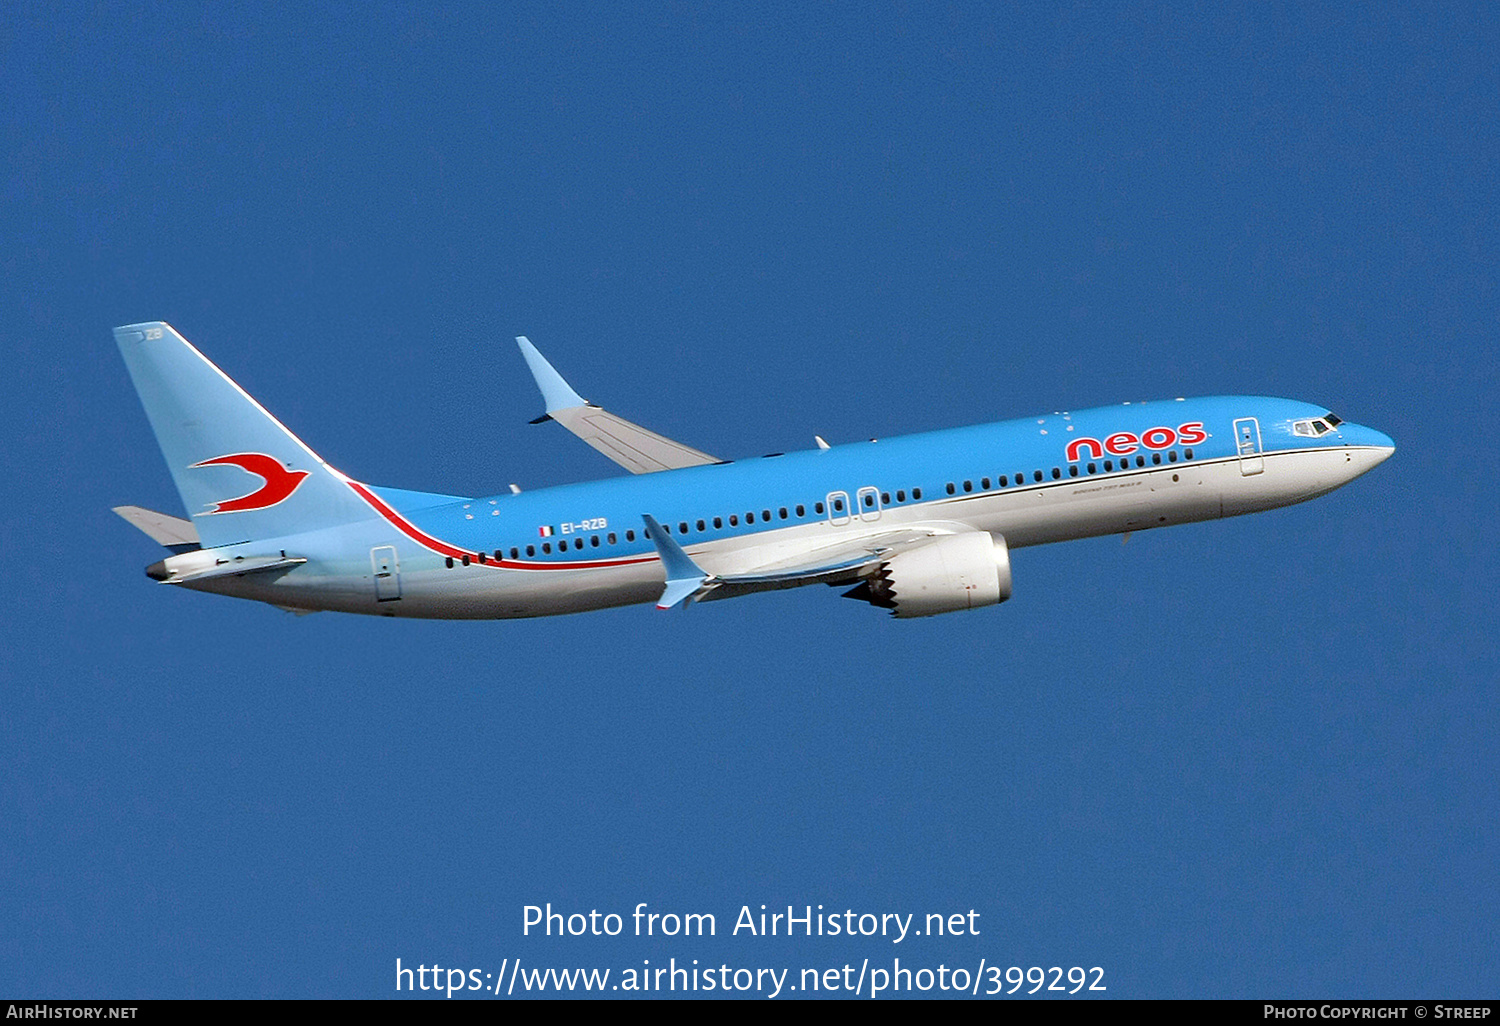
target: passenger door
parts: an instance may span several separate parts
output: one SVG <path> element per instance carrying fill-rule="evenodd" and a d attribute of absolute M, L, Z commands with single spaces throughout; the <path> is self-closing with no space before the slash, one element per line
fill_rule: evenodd
<path fill-rule="evenodd" d="M 828 522 L 833 526 L 843 526 L 849 524 L 851 519 L 848 494 L 843 491 L 835 491 L 827 494 L 826 498 Z"/>
<path fill-rule="evenodd" d="M 391 546 L 384 546 L 371 549 L 371 558 L 377 601 L 392 601 L 401 599 L 399 565 L 395 548 Z"/>
<path fill-rule="evenodd" d="M 1264 468 L 1260 431 L 1257 418 L 1242 418 L 1234 421 L 1236 442 L 1242 476 L 1249 476 L 1261 473 Z"/>

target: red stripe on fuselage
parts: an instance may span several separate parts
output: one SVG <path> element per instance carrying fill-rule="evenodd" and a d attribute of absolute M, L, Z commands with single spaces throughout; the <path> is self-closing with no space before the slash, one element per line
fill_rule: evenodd
<path fill-rule="evenodd" d="M 457 559 L 468 557 L 471 565 L 501 569 L 547 570 L 606 568 L 653 562 L 657 560 L 657 556 L 629 557 L 600 561 L 574 561 L 563 563 L 535 562 L 503 559 L 495 560 L 486 552 L 485 561 L 479 562 L 479 552 L 462 549 L 429 535 L 413 524 L 363 484 L 346 478 L 350 488 L 385 519 L 411 539 L 441 555 Z"/>

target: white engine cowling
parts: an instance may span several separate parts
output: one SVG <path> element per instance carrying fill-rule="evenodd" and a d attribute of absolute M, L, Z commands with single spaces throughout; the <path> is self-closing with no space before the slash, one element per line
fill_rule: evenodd
<path fill-rule="evenodd" d="M 913 618 L 998 604 L 1012 596 L 1012 578 L 1007 545 L 1003 537 L 978 531 L 942 536 L 891 557 L 876 573 L 846 595 L 891 610 L 897 618 Z"/>

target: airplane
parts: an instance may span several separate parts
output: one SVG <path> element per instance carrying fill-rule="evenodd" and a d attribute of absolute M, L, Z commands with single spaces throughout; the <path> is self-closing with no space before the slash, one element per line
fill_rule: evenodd
<path fill-rule="evenodd" d="M 167 323 L 149 322 L 114 328 L 115 338 L 190 518 L 123 505 L 114 511 L 173 553 L 145 570 L 158 583 L 266 602 L 298 614 L 326 610 L 387 616 L 466 619 L 537 617 L 653 602 L 662 610 L 762 591 L 820 583 L 849 589 L 842 594 L 908 619 L 995 605 L 1012 597 L 1010 549 L 1241 515 L 1302 502 L 1341 487 L 1393 455 L 1394 442 L 1379 431 L 1342 420 L 1321 406 L 1281 398 L 1230 396 L 1131 403 L 841 445 L 816 437 L 814 450 L 723 460 L 631 423 L 582 398 L 524 336 L 516 340 L 545 400 L 541 421 L 555 421 L 632 474 L 611 479 L 473 498 L 362 484 L 329 466 Z"/>

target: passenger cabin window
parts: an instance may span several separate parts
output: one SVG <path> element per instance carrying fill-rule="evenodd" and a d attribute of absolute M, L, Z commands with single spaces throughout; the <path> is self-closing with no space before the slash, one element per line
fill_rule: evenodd
<path fill-rule="evenodd" d="M 627 542 L 631 542 L 635 541 L 635 533 L 633 529 L 626 531 L 626 538 Z"/>
<path fill-rule="evenodd" d="M 920 501 L 922 497 L 922 492 L 921 488 L 914 488 L 912 491 L 913 500 Z"/>

